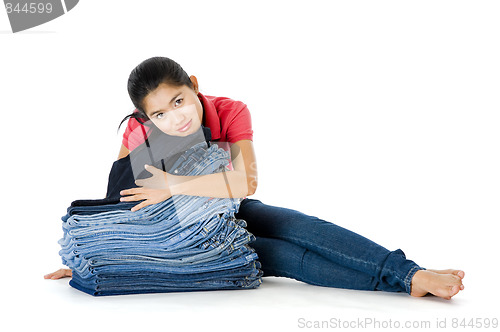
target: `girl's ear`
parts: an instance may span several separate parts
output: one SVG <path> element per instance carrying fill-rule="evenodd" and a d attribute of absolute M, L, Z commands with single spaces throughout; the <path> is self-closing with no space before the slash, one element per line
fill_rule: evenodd
<path fill-rule="evenodd" d="M 198 84 L 196 76 L 192 75 L 191 74 L 190 79 L 193 85 L 193 88 L 196 94 L 200 93 L 199 92 Z"/>

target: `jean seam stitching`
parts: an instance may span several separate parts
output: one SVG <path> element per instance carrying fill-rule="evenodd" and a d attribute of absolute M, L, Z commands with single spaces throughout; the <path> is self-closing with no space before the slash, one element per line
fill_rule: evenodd
<path fill-rule="evenodd" d="M 305 254 L 306 254 L 308 250 L 307 248 L 303 248 L 305 249 L 304 252 L 301 257 L 300 264 L 300 270 L 302 274 L 304 274 L 304 270 L 303 266 Z"/>

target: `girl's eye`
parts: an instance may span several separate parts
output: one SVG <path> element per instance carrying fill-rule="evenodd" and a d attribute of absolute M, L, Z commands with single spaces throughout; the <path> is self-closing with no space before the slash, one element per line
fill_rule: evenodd
<path fill-rule="evenodd" d="M 180 104 L 183 100 L 183 98 L 179 98 L 181 99 L 177 99 L 175 103 L 176 106 L 178 106 L 178 102 Z"/>
<path fill-rule="evenodd" d="M 157 119 L 162 119 L 163 115 L 163 113 L 158 113 L 156 116 Z"/>

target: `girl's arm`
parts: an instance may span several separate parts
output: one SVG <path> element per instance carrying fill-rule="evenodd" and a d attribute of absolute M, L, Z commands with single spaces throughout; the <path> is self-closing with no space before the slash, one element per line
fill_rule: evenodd
<path fill-rule="evenodd" d="M 196 176 L 180 176 L 167 173 L 160 170 L 152 166 L 148 166 L 146 169 L 154 175 L 150 178 L 137 180 L 136 184 L 141 187 L 122 190 L 119 194 L 126 197 L 121 197 L 121 201 L 130 201 L 145 200 L 133 207 L 131 211 L 136 211 L 146 206 L 164 201 L 172 196 L 181 194 L 194 196 L 239 198 L 255 194 L 257 186 L 257 169 L 252 140 L 241 140 L 232 144 L 231 149 L 231 155 L 234 171 L 229 171 L 218 173 Z"/>
<path fill-rule="evenodd" d="M 118 159 L 120 159 L 127 156 L 130 152 L 122 143 L 119 153 L 117 160 Z"/>
<path fill-rule="evenodd" d="M 187 195 L 226 198 L 238 198 L 253 195 L 257 187 L 257 169 L 252 140 L 241 140 L 231 145 L 231 157 L 234 170 L 232 171 L 195 176 L 181 176 L 166 174 L 168 184 L 172 195 L 176 195 L 180 194 Z"/>

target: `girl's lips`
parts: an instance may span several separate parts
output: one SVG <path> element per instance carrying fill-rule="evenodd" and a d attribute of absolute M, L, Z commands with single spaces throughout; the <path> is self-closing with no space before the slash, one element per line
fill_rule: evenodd
<path fill-rule="evenodd" d="M 187 131 L 186 130 L 190 127 L 192 120 L 190 120 L 187 124 L 179 129 L 177 130 L 181 132 Z"/>

